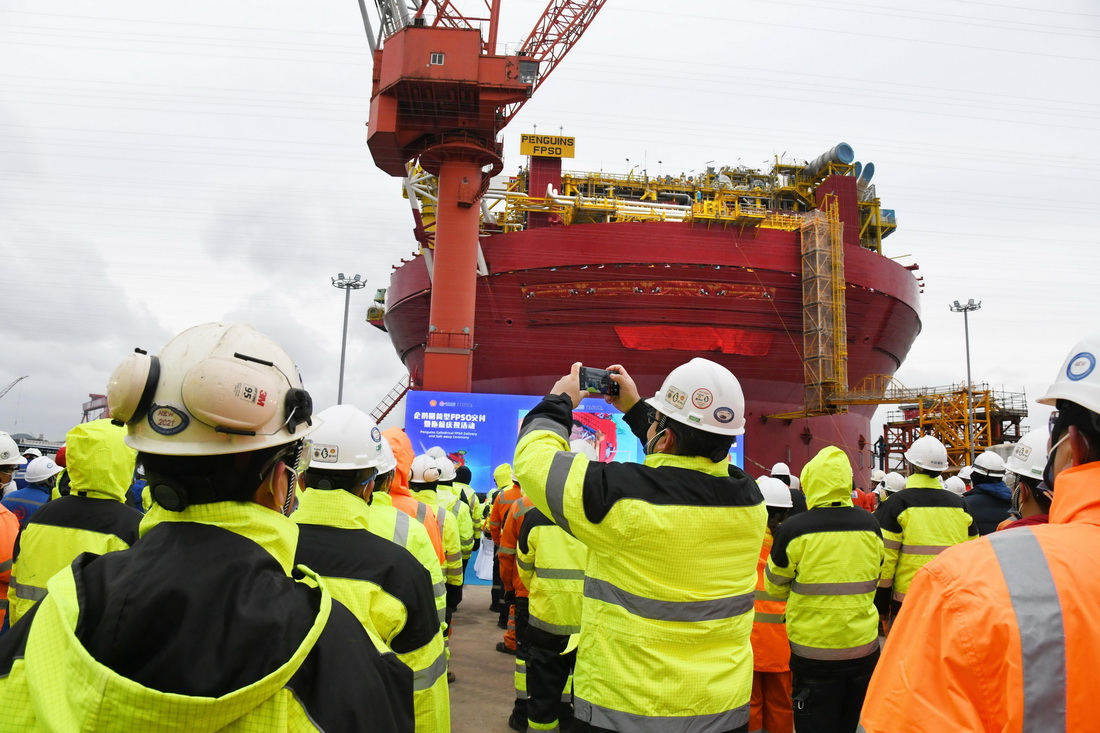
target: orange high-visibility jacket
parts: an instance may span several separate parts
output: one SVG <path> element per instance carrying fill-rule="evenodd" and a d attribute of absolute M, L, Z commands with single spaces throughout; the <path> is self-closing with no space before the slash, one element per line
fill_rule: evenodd
<path fill-rule="evenodd" d="M 500 574 L 505 591 L 513 591 L 517 597 L 525 597 L 529 595 L 528 590 L 519 575 L 516 559 L 518 541 L 524 515 L 535 506 L 528 497 L 521 495 L 518 499 L 512 504 L 504 521 L 500 536 L 500 545 L 498 551 Z"/>
<path fill-rule="evenodd" d="M 758 579 L 756 587 L 754 608 L 755 614 L 751 637 L 754 659 L 754 671 L 771 673 L 790 671 L 790 649 L 784 617 L 786 605 L 786 600 L 770 596 L 765 589 L 764 573 L 773 543 L 771 531 L 767 530 L 765 535 L 758 565 Z"/>
<path fill-rule="evenodd" d="M 1100 552 L 1100 461 L 1058 473 L 1049 524 L 1005 530 L 946 550 L 917 573 L 886 644 L 866 696 L 861 723 L 868 733 L 967 731 L 1030 732 L 1095 730 L 1096 660 L 1100 658 Z"/>
<path fill-rule="evenodd" d="M 513 486 L 499 493 L 492 506 L 490 517 L 490 534 L 494 543 L 499 546 L 501 542 L 501 532 L 505 519 L 513 504 L 522 496 L 522 492 L 518 485 Z"/>
<path fill-rule="evenodd" d="M 1 627 L 8 612 L 8 592 L 13 562 L 13 554 L 14 546 L 19 530 L 19 520 L 7 508 L 0 506 L 0 625 Z"/>

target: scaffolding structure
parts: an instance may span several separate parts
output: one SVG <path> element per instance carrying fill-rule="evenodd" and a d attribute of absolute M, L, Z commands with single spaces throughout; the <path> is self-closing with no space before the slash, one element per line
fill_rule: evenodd
<path fill-rule="evenodd" d="M 987 383 L 973 385 L 968 398 L 966 385 L 924 388 L 914 400 L 899 400 L 901 408 L 888 414 L 883 430 L 883 459 L 885 470 L 903 470 L 905 465 L 904 453 L 913 442 L 924 435 L 933 435 L 947 447 L 950 466 L 961 467 L 967 465 L 971 445 L 968 441 L 967 421 L 969 417 L 974 452 L 979 453 L 994 445 L 1019 441 L 1021 435 L 1021 421 L 1028 413 L 1025 393 L 991 389 Z"/>

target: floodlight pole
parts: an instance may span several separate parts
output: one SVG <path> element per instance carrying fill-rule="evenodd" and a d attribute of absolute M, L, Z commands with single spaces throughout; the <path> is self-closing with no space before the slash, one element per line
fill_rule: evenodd
<path fill-rule="evenodd" d="M 969 465 L 973 465 L 974 459 L 974 444 L 972 424 L 973 418 L 972 393 L 972 385 L 969 340 L 968 319 L 968 313 L 981 309 L 981 301 L 970 300 L 964 305 L 955 300 L 949 307 L 952 312 L 962 312 L 964 317 L 964 331 L 966 354 L 967 382 L 966 396 L 967 404 L 967 412 L 966 427 L 969 458 Z"/>
<path fill-rule="evenodd" d="M 343 322 L 343 330 L 339 373 L 338 404 L 342 404 L 342 397 L 344 377 L 347 331 L 351 291 L 360 289 L 366 286 L 366 280 L 361 278 L 360 274 L 355 274 L 354 277 L 347 277 L 341 272 L 335 277 L 331 277 L 332 285 L 337 288 L 345 291 L 345 304 Z"/>

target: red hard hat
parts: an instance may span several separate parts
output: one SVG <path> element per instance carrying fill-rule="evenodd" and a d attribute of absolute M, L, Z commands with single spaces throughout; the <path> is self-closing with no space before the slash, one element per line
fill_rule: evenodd
<path fill-rule="evenodd" d="M 57 465 L 62 467 L 66 467 L 66 446 L 62 445 L 53 459 Z"/>

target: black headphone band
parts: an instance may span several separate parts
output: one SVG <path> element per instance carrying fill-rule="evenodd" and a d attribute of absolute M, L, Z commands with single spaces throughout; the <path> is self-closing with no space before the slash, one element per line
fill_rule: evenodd
<path fill-rule="evenodd" d="M 150 361 L 148 375 L 140 397 L 138 401 L 133 414 L 127 422 L 131 424 L 144 419 L 152 405 L 156 389 L 159 383 L 160 375 L 160 369 L 159 358 L 154 355 L 149 355 Z M 145 353 L 140 350 L 136 350 L 140 353 Z"/>

